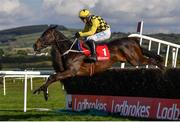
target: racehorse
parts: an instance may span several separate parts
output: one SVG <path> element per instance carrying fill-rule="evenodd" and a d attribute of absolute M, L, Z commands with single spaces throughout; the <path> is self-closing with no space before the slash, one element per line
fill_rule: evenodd
<path fill-rule="evenodd" d="M 114 63 L 119 62 L 127 62 L 134 66 L 143 65 L 155 65 L 162 69 L 165 67 L 162 64 L 163 60 L 162 57 L 152 52 L 151 52 L 144 48 L 140 47 L 139 43 L 137 38 L 129 37 L 115 39 L 107 43 L 106 44 L 109 50 L 110 55 L 110 59 L 109 60 L 101 61 L 90 63 L 86 61 L 87 57 L 82 51 L 78 51 L 72 52 L 68 50 L 71 48 L 77 50 L 76 45 L 75 47 L 76 44 L 61 33 L 61 32 L 56 29 L 57 26 L 51 26 L 46 30 L 44 31 L 40 38 L 38 38 L 34 45 L 34 51 L 39 52 L 43 49 L 49 46 L 51 46 L 51 52 L 53 67 L 56 73 L 52 75 L 50 75 L 46 82 L 40 87 L 34 91 L 34 94 L 38 93 L 39 94 L 42 90 L 46 101 L 48 97 L 47 89 L 50 84 L 54 82 L 59 81 L 68 77 L 79 76 L 91 76 L 94 74 L 102 72 L 106 70 L 111 67 Z"/>

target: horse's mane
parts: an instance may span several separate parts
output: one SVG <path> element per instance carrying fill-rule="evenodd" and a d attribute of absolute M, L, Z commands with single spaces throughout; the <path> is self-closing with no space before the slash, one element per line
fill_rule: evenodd
<path fill-rule="evenodd" d="M 61 50 L 60 49 L 61 54 L 68 50 L 69 49 L 71 44 L 72 44 L 72 40 L 71 42 L 70 39 L 65 36 L 64 34 L 57 30 L 56 31 L 56 38 Z"/>
<path fill-rule="evenodd" d="M 56 71 L 60 71 L 61 72 L 65 70 L 66 70 L 65 62 L 65 58 L 67 57 L 63 56 L 62 56 L 64 52 L 66 52 L 70 47 L 72 43 L 69 38 L 66 37 L 63 33 L 59 31 L 55 28 L 52 29 L 55 29 L 55 35 L 54 33 L 55 38 L 58 43 L 55 48 L 53 45 L 51 52 L 52 57 L 56 57 L 56 58 L 52 58 L 53 64 L 53 66 Z M 55 59 L 58 58 L 60 60 Z M 58 52 L 57 50 L 58 48 Z"/>
<path fill-rule="evenodd" d="M 54 32 L 55 40 L 57 43 L 57 45 L 61 54 L 62 54 L 66 51 L 67 51 L 70 46 L 72 43 L 69 38 L 66 37 L 63 33 L 58 30 L 57 29 L 58 26 L 56 25 L 51 25 L 43 32 L 44 33 L 40 36 L 43 37 L 49 33 L 51 31 L 56 30 Z"/>

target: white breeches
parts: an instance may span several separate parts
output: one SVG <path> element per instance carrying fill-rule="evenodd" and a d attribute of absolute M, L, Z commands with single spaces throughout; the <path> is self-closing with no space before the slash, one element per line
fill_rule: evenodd
<path fill-rule="evenodd" d="M 110 28 L 106 30 L 95 34 L 91 36 L 87 37 L 87 40 L 94 40 L 96 42 L 105 40 L 110 38 L 111 34 L 111 32 Z"/>

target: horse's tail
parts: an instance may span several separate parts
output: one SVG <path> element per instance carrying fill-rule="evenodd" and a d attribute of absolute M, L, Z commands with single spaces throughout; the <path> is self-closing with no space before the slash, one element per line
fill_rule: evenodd
<path fill-rule="evenodd" d="M 159 55 L 153 52 L 152 52 L 145 48 L 141 47 L 142 51 L 142 53 L 146 56 L 150 58 L 154 58 L 156 60 L 161 63 L 163 62 L 163 57 L 162 57 Z"/>

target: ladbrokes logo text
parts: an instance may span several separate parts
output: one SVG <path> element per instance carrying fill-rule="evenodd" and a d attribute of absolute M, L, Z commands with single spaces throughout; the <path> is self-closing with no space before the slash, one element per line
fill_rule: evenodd
<path fill-rule="evenodd" d="M 103 96 L 104 97 L 98 96 L 88 96 L 84 95 L 84 96 L 81 95 L 80 97 L 76 96 L 74 98 L 72 104 L 73 102 L 73 109 L 77 111 L 80 111 L 88 109 L 94 109 L 109 112 L 118 114 L 121 116 L 141 117 L 142 118 L 150 118 L 164 120 L 180 120 L 180 100 L 161 99 L 155 98 L 137 98 L 125 97 L 121 97 Z"/>

